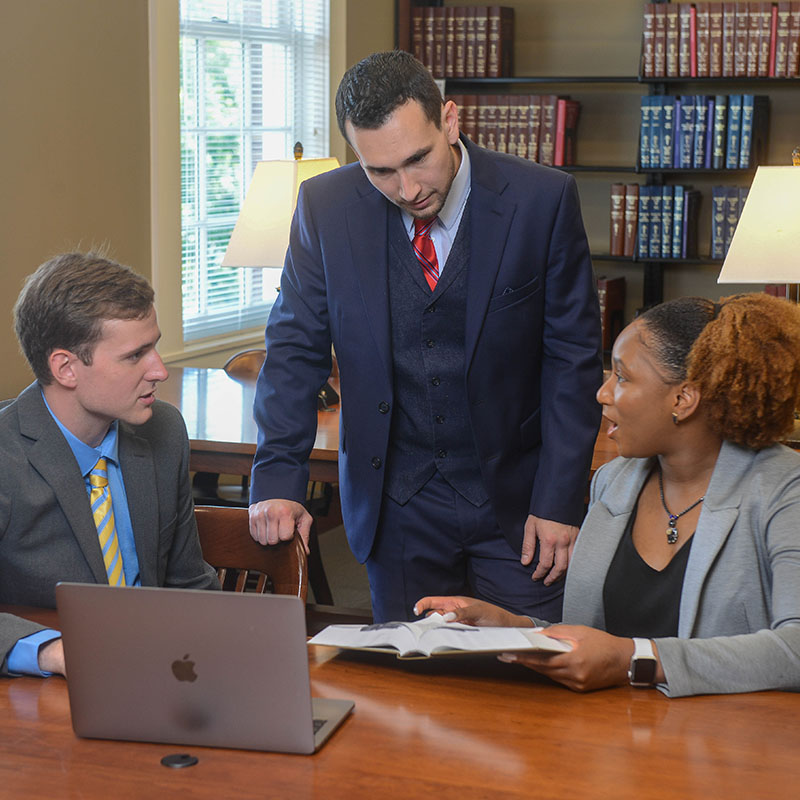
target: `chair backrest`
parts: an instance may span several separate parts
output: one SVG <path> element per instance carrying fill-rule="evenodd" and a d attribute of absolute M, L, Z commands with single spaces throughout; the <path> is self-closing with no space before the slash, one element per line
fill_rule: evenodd
<path fill-rule="evenodd" d="M 266 349 L 256 349 L 243 350 L 231 356 L 223 367 L 228 375 L 238 380 L 254 380 L 257 378 L 266 356 Z"/>
<path fill-rule="evenodd" d="M 249 513 L 247 508 L 208 506 L 195 506 L 195 514 L 203 558 L 216 569 L 222 588 L 233 591 L 252 591 L 260 593 L 288 594 L 298 596 L 306 603 L 308 583 L 306 556 L 302 541 L 297 534 L 292 541 L 266 547 L 253 540 L 249 532 Z"/>

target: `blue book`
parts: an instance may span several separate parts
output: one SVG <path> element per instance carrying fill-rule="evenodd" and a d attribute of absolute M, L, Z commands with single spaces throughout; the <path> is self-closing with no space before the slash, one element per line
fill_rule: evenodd
<path fill-rule="evenodd" d="M 667 165 L 677 169 L 680 165 L 680 145 L 681 123 L 681 97 L 675 97 L 675 102 L 673 114 L 674 121 L 672 143 L 673 141 L 673 158 L 671 164 Z"/>
<path fill-rule="evenodd" d="M 749 191 L 749 187 L 745 186 L 739 188 L 738 192 L 739 194 L 739 215 L 741 216 Z"/>
<path fill-rule="evenodd" d="M 694 96 L 681 96 L 680 138 L 679 147 L 680 152 L 679 163 L 679 167 L 683 169 L 690 169 L 693 164 L 693 156 L 695 125 L 695 101 Z"/>
<path fill-rule="evenodd" d="M 742 114 L 742 95 L 729 95 L 728 100 L 728 121 L 727 130 L 726 161 L 725 165 L 727 169 L 735 169 L 739 167 L 740 144 L 740 133 Z"/>
<path fill-rule="evenodd" d="M 640 130 L 640 143 L 639 164 L 641 168 L 646 169 L 650 168 L 650 122 L 651 96 L 644 96 L 641 100 L 640 113 L 641 111 Z"/>
<path fill-rule="evenodd" d="M 692 162 L 691 166 L 696 169 L 701 169 L 704 167 L 705 157 L 707 125 L 707 97 L 700 95 L 695 95 L 694 120 L 694 138 L 693 145 Z"/>
<path fill-rule="evenodd" d="M 705 140 L 704 168 L 709 170 L 712 166 L 713 131 L 715 108 L 715 99 L 709 96 L 706 101 L 707 110 L 706 113 L 706 120 L 707 128 Z"/>
<path fill-rule="evenodd" d="M 725 189 L 725 219 L 724 242 L 724 253 L 727 254 L 740 215 L 739 204 L 739 194 L 738 187 L 734 186 L 727 186 Z"/>
<path fill-rule="evenodd" d="M 753 118 L 755 106 L 755 99 L 754 95 L 748 94 L 743 94 L 742 99 L 740 130 L 739 157 L 738 166 L 744 169 L 748 168 L 750 164 L 752 148 L 753 124 Z"/>
<path fill-rule="evenodd" d="M 697 224 L 701 192 L 697 190 L 693 190 L 686 188 L 684 194 L 684 200 L 682 222 L 682 233 L 681 258 L 697 258 Z"/>
<path fill-rule="evenodd" d="M 650 110 L 650 151 L 649 162 L 651 168 L 659 168 L 661 164 L 662 121 L 662 108 L 664 96 L 652 96 Z"/>
<path fill-rule="evenodd" d="M 659 166 L 662 168 L 668 168 L 672 166 L 674 157 L 674 130 L 675 124 L 674 115 L 676 98 L 673 96 L 664 96 L 662 99 L 661 116 L 662 125 L 660 159 Z"/>
<path fill-rule="evenodd" d="M 662 187 L 654 186 L 651 190 L 650 198 L 649 251 L 650 258 L 661 258 L 661 225 Z"/>
<path fill-rule="evenodd" d="M 769 96 L 742 95 L 742 109 L 739 156 L 739 168 L 748 169 L 757 165 L 759 152 L 764 148 L 768 124 L 769 102 Z"/>
<path fill-rule="evenodd" d="M 671 258 L 672 242 L 673 210 L 673 186 L 662 186 L 661 209 L 661 258 Z"/>
<path fill-rule="evenodd" d="M 641 186 L 639 196 L 638 230 L 637 243 L 638 241 L 637 255 L 640 260 L 645 260 L 649 258 L 649 234 L 650 202 L 651 186 Z"/>
<path fill-rule="evenodd" d="M 677 259 L 681 257 L 682 249 L 683 213 L 685 188 L 681 185 L 677 185 L 673 187 L 673 209 L 672 240 L 671 257 Z"/>
<path fill-rule="evenodd" d="M 712 214 L 711 245 L 710 254 L 712 259 L 720 259 L 724 258 L 725 252 L 725 234 L 726 204 L 725 191 L 726 187 L 722 186 L 714 186 L 712 189 Z"/>
<path fill-rule="evenodd" d="M 727 96 L 723 95 L 716 95 L 714 101 L 713 132 L 712 155 L 711 167 L 714 169 L 725 169 L 726 157 Z"/>

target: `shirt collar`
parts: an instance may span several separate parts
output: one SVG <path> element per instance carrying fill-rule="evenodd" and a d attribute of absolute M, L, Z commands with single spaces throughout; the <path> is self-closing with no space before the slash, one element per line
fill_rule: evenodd
<path fill-rule="evenodd" d="M 470 160 L 467 150 L 460 138 L 457 142 L 460 149 L 461 159 L 459 167 L 452 183 L 445 202 L 438 215 L 438 223 L 448 230 L 452 229 L 459 221 L 470 193 L 471 183 L 470 177 L 471 173 Z M 405 226 L 409 236 L 413 236 L 414 217 L 404 210 L 401 211 Z"/>
<path fill-rule="evenodd" d="M 87 476 L 94 467 L 100 457 L 104 457 L 118 466 L 118 419 L 113 422 L 103 440 L 97 448 L 92 447 L 82 441 L 66 428 L 51 409 L 43 393 L 41 395 L 48 411 L 64 436 L 75 457 L 83 477 Z"/>

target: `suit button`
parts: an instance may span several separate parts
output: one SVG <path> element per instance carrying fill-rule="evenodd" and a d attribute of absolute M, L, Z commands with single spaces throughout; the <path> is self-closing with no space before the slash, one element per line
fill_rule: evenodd
<path fill-rule="evenodd" d="M 428 339 L 425 344 L 429 348 L 433 348 L 435 345 L 435 341 L 431 339 Z"/>
<path fill-rule="evenodd" d="M 433 313 L 436 311 L 436 307 L 435 303 L 427 307 L 426 311 L 429 313 Z"/>
<path fill-rule="evenodd" d="M 436 453 L 436 457 L 440 459 L 443 459 L 447 457 L 447 451 L 444 449 L 439 449 Z"/>
<path fill-rule="evenodd" d="M 371 464 L 374 469 L 380 469 L 382 465 L 382 461 L 380 457 L 375 457 L 371 459 Z"/>
<path fill-rule="evenodd" d="M 433 386 L 439 386 L 441 382 L 441 381 L 439 377 L 436 377 L 432 378 L 431 382 Z"/>
<path fill-rule="evenodd" d="M 435 422 L 438 424 L 443 424 L 445 420 L 444 416 L 442 415 L 436 415 L 435 418 Z"/>
<path fill-rule="evenodd" d="M 381 401 L 378 406 L 378 409 L 380 413 L 385 414 L 390 410 L 390 406 L 387 402 L 383 401 Z"/>

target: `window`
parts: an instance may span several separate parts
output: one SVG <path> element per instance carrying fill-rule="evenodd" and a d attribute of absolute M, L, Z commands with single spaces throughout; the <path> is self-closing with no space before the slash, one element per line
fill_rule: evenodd
<path fill-rule="evenodd" d="M 328 0 L 180 0 L 183 336 L 188 341 L 263 325 L 275 296 L 279 270 L 233 269 L 220 267 L 246 188 L 258 161 L 291 157 L 295 141 L 302 142 L 306 157 L 324 157 L 328 150 Z"/>

